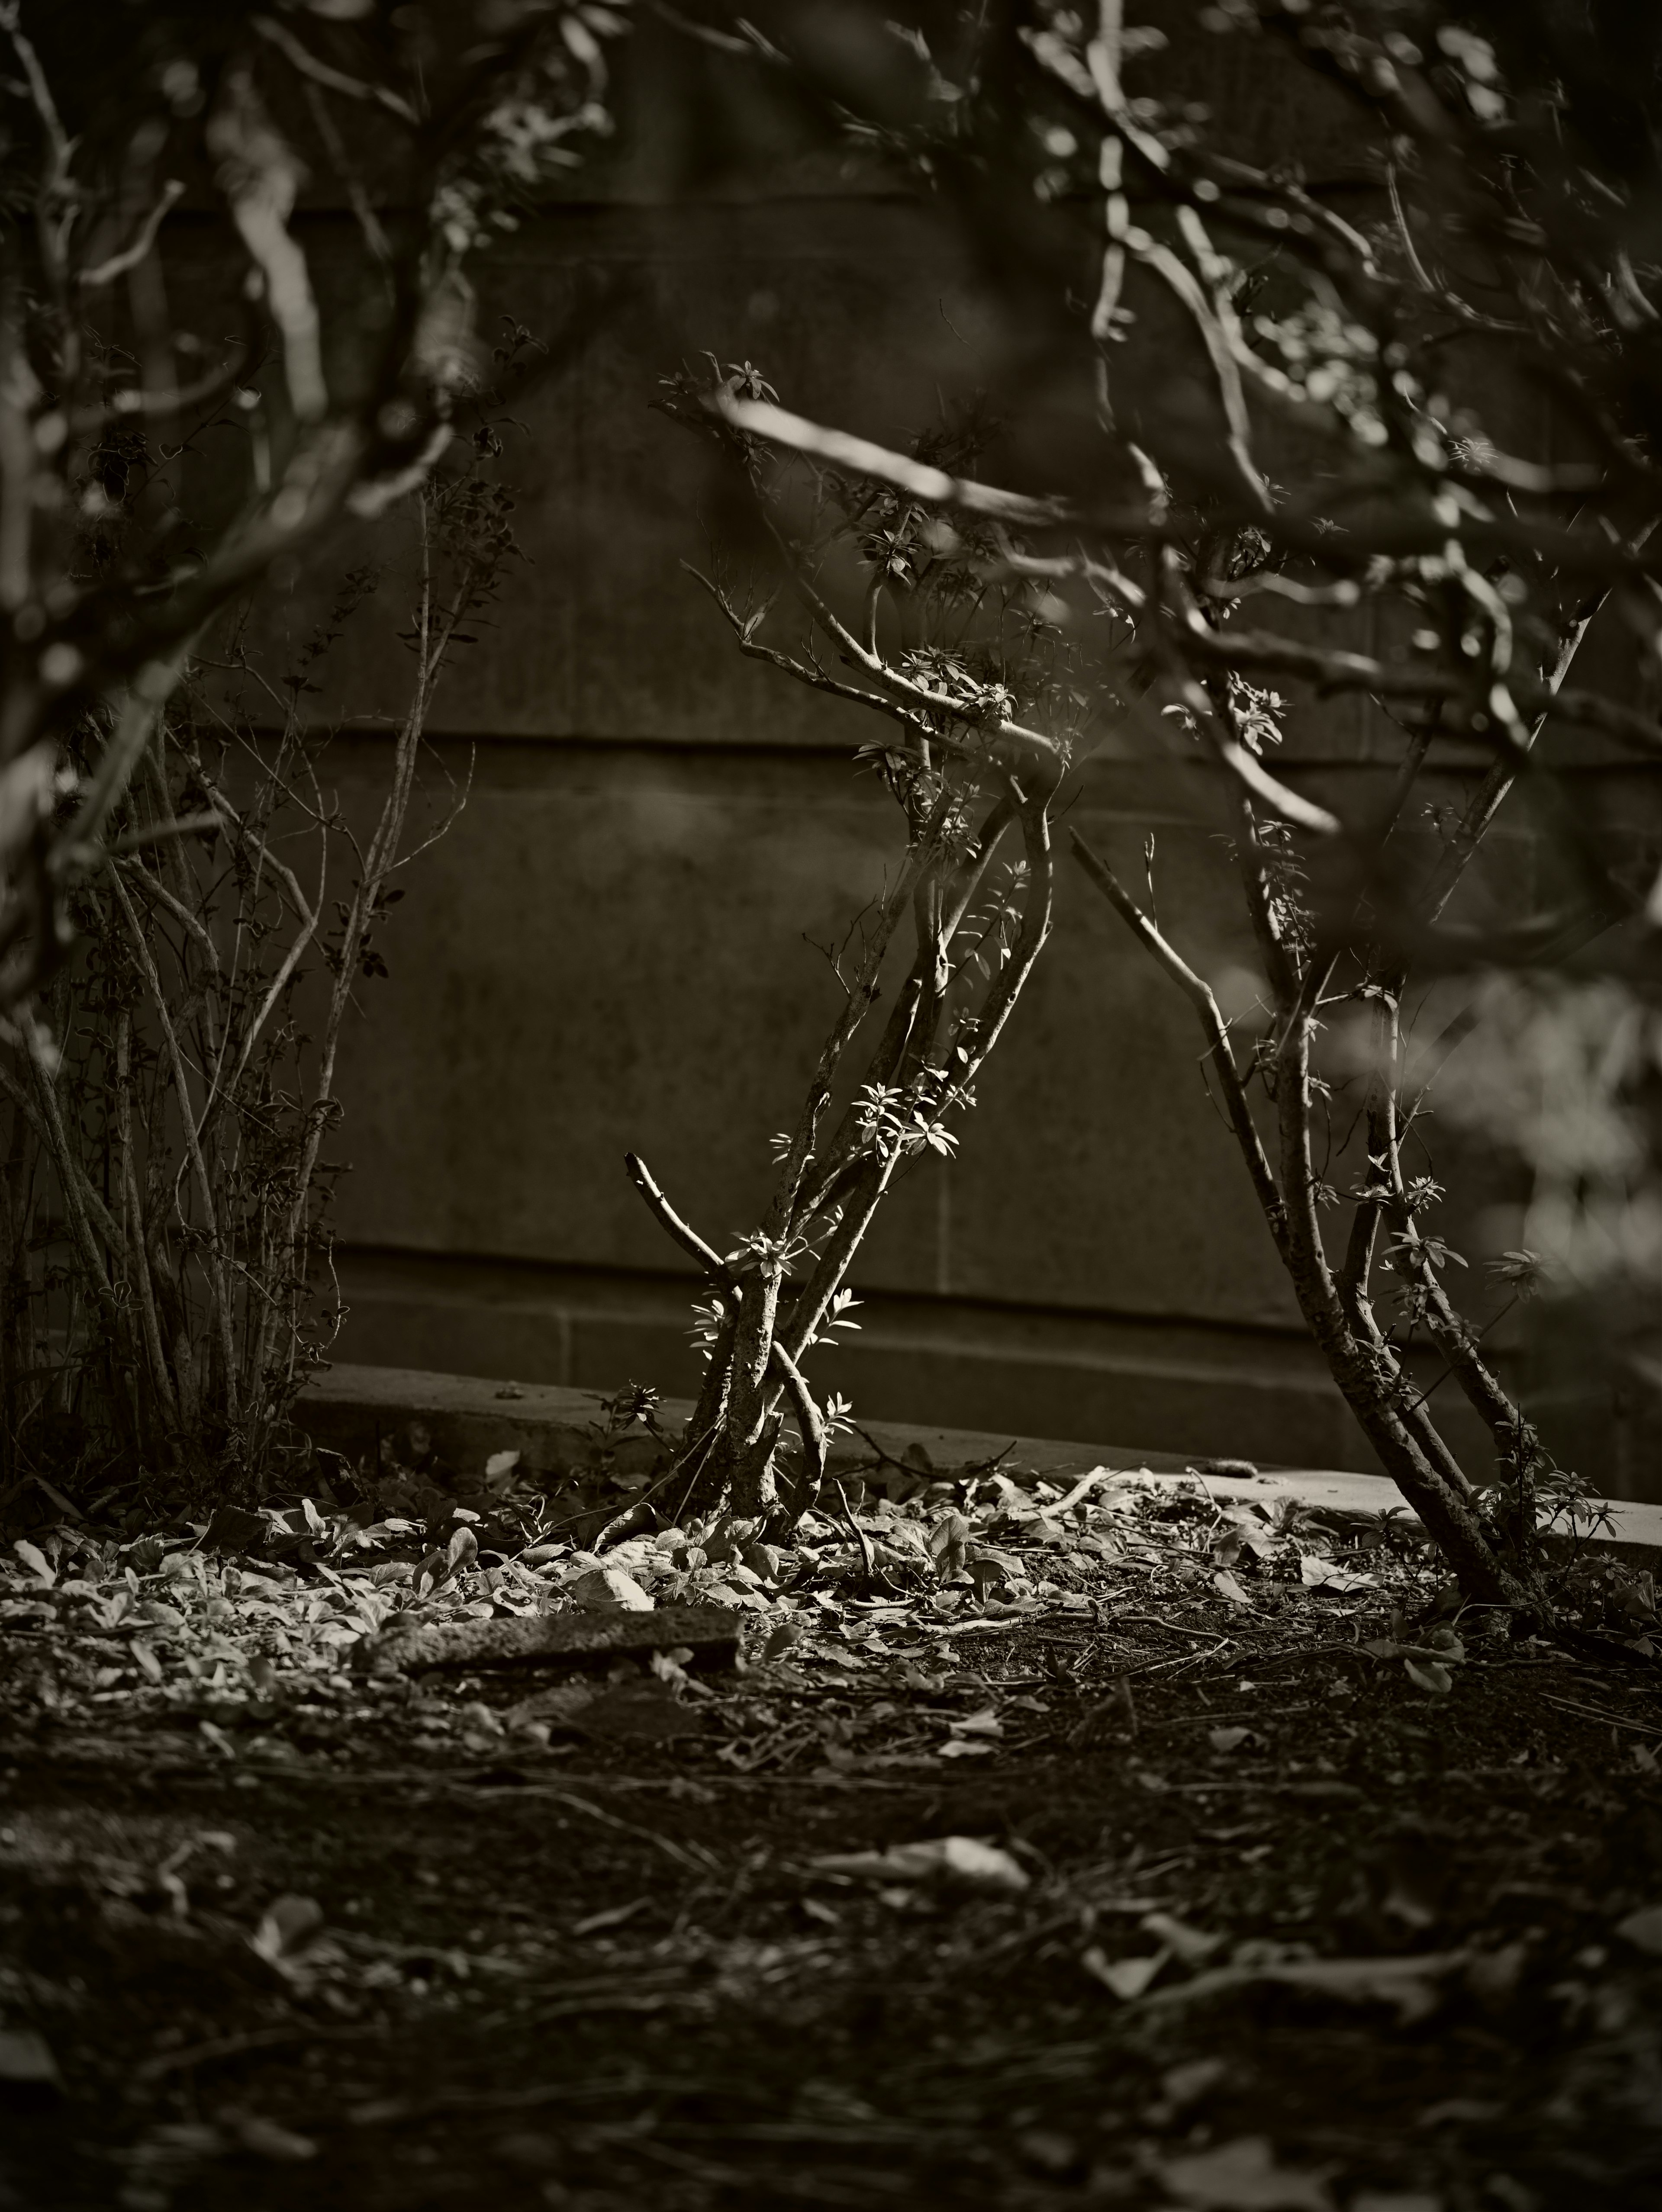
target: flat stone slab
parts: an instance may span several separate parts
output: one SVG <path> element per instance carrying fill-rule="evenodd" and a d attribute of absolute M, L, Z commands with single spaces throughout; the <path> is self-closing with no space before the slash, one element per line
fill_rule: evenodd
<path fill-rule="evenodd" d="M 518 1448 L 532 1468 L 551 1468 L 580 1454 L 600 1417 L 600 1394 L 549 1385 L 506 1385 L 492 1379 L 343 1364 L 314 1375 L 295 1406 L 295 1420 L 317 1442 L 356 1457 L 372 1455 L 376 1438 L 417 1419 L 429 1425 L 446 1457 L 478 1467 L 491 1451 Z M 923 1464 L 944 1473 L 991 1461 L 1007 1450 L 1012 1462 L 1067 1487 L 1095 1468 L 1148 1471 L 1159 1481 L 1199 1479 L 1219 1503 L 1295 1501 L 1309 1509 L 1361 1516 L 1408 1510 L 1389 1478 L 1351 1471 L 1262 1467 L 1256 1474 L 1212 1472 L 1213 1462 L 1127 1446 L 1018 1437 L 873 1421 L 861 1426 L 884 1455 L 923 1472 Z M 1605 1526 L 1585 1540 L 1589 1549 L 1616 1554 L 1632 1567 L 1662 1568 L 1662 1504 L 1604 1499 Z M 861 1437 L 838 1437 L 831 1455 L 831 1472 L 846 1476 L 871 1467 L 871 1450 Z M 691 1402 L 666 1401 L 658 1408 L 662 1425 L 674 1431 L 691 1415 Z"/>
<path fill-rule="evenodd" d="M 600 1394 L 546 1385 L 518 1385 L 488 1378 L 344 1364 L 320 1371 L 309 1379 L 296 1404 L 294 1419 L 314 1442 L 358 1462 L 374 1463 L 382 1441 L 405 1443 L 411 1425 L 420 1424 L 439 1456 L 454 1466 L 480 1471 L 492 1453 L 518 1449 L 527 1466 L 544 1473 L 582 1462 L 603 1419 Z M 666 1418 L 685 1417 L 682 1408 L 666 1407 Z"/>
<path fill-rule="evenodd" d="M 1388 1477 L 1330 1470 L 1275 1469 L 1251 1476 L 1200 1474 L 1196 1477 L 1221 1504 L 1253 1501 L 1271 1505 L 1288 1498 L 1314 1512 L 1325 1510 L 1339 1516 L 1374 1516 L 1394 1510 L 1413 1528 L 1420 1525 Z M 1605 1517 L 1603 1523 L 1578 1539 L 1587 1548 L 1619 1556 L 1627 1566 L 1654 1568 L 1662 1564 L 1662 1506 L 1630 1501 L 1592 1500 Z M 1550 1547 L 1567 1547 L 1574 1540 L 1567 1534 L 1548 1535 Z"/>
<path fill-rule="evenodd" d="M 369 1648 L 369 1664 L 410 1671 L 439 1668 L 479 1668 L 523 1664 L 581 1664 L 674 1649 L 689 1649 L 697 1658 L 729 1665 L 734 1657 L 745 1615 L 734 1609 L 703 1606 L 656 1608 L 646 1611 L 581 1611 L 531 1617 L 433 1624 L 388 1633 Z"/>
<path fill-rule="evenodd" d="M 603 1420 L 601 1393 L 554 1385 L 505 1383 L 493 1378 L 340 1363 L 314 1374 L 296 1401 L 293 1419 L 314 1442 L 351 1460 L 374 1462 L 381 1438 L 394 1439 L 418 1421 L 443 1459 L 459 1468 L 482 1468 L 490 1454 L 517 1449 L 527 1467 L 542 1472 L 582 1462 Z M 882 1452 L 916 1471 L 957 1469 L 1006 1457 L 1050 1479 L 1063 1480 L 1099 1464 L 1181 1474 L 1191 1457 L 1150 1449 L 872 1421 L 861 1425 Z M 858 1434 L 837 1436 L 831 1447 L 831 1470 L 847 1477 L 871 1464 L 870 1447 Z M 693 1411 L 691 1401 L 665 1400 L 656 1408 L 661 1423 L 673 1432 L 683 1427 Z"/>

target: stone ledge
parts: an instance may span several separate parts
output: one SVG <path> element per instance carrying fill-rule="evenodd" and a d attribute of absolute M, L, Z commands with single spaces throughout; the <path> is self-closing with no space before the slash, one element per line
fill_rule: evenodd
<path fill-rule="evenodd" d="M 490 1378 L 341 1363 L 311 1378 L 296 1405 L 295 1419 L 314 1442 L 355 1460 L 374 1456 L 380 1438 L 393 1437 L 417 1420 L 429 1431 L 435 1453 L 452 1466 L 479 1466 L 491 1453 L 517 1449 L 533 1469 L 551 1470 L 582 1458 L 602 1418 L 602 1393 L 550 1384 L 505 1384 Z M 1184 1455 L 921 1425 L 874 1422 L 861 1425 L 882 1451 L 900 1462 L 910 1448 L 942 1470 L 1009 1456 L 1047 1476 L 1068 1477 L 1101 1465 L 1181 1475 L 1194 1462 Z M 862 1437 L 845 1435 L 835 1439 L 831 1454 L 831 1470 L 850 1473 L 871 1462 Z M 666 1426 L 681 1427 L 693 1411 L 691 1401 L 664 1400 L 658 1408 Z"/>
<path fill-rule="evenodd" d="M 438 1455 L 453 1466 L 481 1466 L 492 1452 L 517 1449 L 533 1469 L 550 1470 L 581 1460 L 602 1418 L 600 1393 L 551 1385 L 506 1385 L 490 1378 L 341 1364 L 311 1378 L 295 1407 L 295 1423 L 318 1444 L 356 1460 L 375 1455 L 380 1437 L 392 1437 L 417 1420 L 427 1428 Z M 1100 1466 L 1176 1478 L 1195 1472 L 1196 1461 L 1182 1454 L 874 1421 L 862 1426 L 874 1443 L 897 1462 L 912 1459 L 943 1472 L 993 1460 L 1003 1454 L 1050 1480 L 1067 1483 Z M 1255 1475 L 1205 1471 L 1200 1477 L 1213 1497 L 1223 1502 L 1294 1500 L 1308 1508 L 1362 1516 L 1403 1508 L 1400 1494 L 1387 1478 L 1341 1470 L 1262 1467 Z M 1662 1505 L 1605 1500 L 1609 1528 L 1588 1540 L 1589 1548 L 1612 1553 L 1635 1567 L 1662 1567 Z M 832 1447 L 831 1470 L 850 1473 L 870 1465 L 870 1452 L 861 1437 L 843 1436 Z M 683 1425 L 692 1410 L 689 1401 L 663 1401 L 659 1410 L 667 1425 Z"/>

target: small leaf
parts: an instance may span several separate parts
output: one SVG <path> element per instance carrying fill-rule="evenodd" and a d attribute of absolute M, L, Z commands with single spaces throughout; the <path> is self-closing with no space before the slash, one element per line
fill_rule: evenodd
<path fill-rule="evenodd" d="M 1652 1956 L 1662 1956 L 1662 1906 L 1653 1905 L 1637 1910 L 1616 1923 L 1614 1933 L 1623 1940 Z"/>
<path fill-rule="evenodd" d="M 1446 1666 L 1436 1661 L 1422 1661 L 1409 1657 L 1404 1662 L 1405 1668 L 1410 1679 L 1421 1688 L 1429 1692 L 1446 1694 L 1452 1691 L 1452 1678 Z"/>
<path fill-rule="evenodd" d="M 0 2030 L 0 2081 L 44 2087 L 61 2087 L 61 2079 L 52 2050 L 43 2037 L 32 2029 L 16 2027 Z"/>
<path fill-rule="evenodd" d="M 21 1539 L 15 1541 L 13 1548 L 23 1563 L 47 1587 L 52 1586 L 57 1579 L 56 1571 L 41 1551 L 32 1542 Z"/>
<path fill-rule="evenodd" d="M 980 1710 L 966 1717 L 952 1720 L 948 1725 L 953 1735 L 993 1738 L 1002 1736 L 1002 1724 L 995 1709 L 989 1706 Z"/>
<path fill-rule="evenodd" d="M 1146 1914 L 1140 1926 L 1162 1943 L 1184 1965 L 1191 1966 L 1198 1966 L 1220 1948 L 1225 1939 L 1221 1935 L 1205 1933 L 1164 1912 L 1155 1911 Z"/>
<path fill-rule="evenodd" d="M 314 1899 L 284 1893 L 267 1910 L 249 1942 L 255 1953 L 274 1966 L 288 1960 L 324 1922 L 323 1910 Z"/>
<path fill-rule="evenodd" d="M 1129 2002 L 1144 1995 L 1169 1959 L 1171 1953 L 1163 1949 L 1152 1955 L 1110 1960 L 1099 1947 L 1093 1946 L 1083 1954 L 1081 1962 L 1087 1972 L 1119 1999 Z"/>
<path fill-rule="evenodd" d="M 1495 1279 L 1498 1285 L 1511 1289 L 1520 1301 L 1529 1300 L 1540 1291 L 1545 1265 L 1540 1255 L 1527 1249 L 1504 1250 L 1500 1259 L 1488 1262 L 1488 1271 Z"/>
<path fill-rule="evenodd" d="M 1341 1592 L 1374 1586 L 1377 1578 L 1312 1553 L 1305 1553 L 1300 1559 L 1300 1577 L 1305 1586 L 1311 1588 L 1329 1588 Z"/>
<path fill-rule="evenodd" d="M 222 2124 L 230 2130 L 243 2149 L 257 2156 L 283 2163 L 301 2163 L 317 2155 L 319 2146 L 314 2139 L 298 2134 L 265 2116 L 231 2108 L 222 2108 L 218 2116 Z"/>
<path fill-rule="evenodd" d="M 1171 2193 L 1186 2206 L 1208 2209 L 1208 2212 L 1331 2212 L 1333 2200 L 1327 2186 L 1327 2170 L 1309 2172 L 1280 2166 L 1267 2138 L 1243 2138 L 1161 2163 L 1159 2171 Z"/>
<path fill-rule="evenodd" d="M 1020 1893 L 1029 1887 L 1031 1878 L 1017 1860 L 1002 1850 L 972 1838 L 953 1836 L 890 1846 L 886 1850 L 819 1856 L 810 1863 L 815 1870 L 830 1875 L 890 1882 L 939 1882 L 950 1887 L 1008 1894 Z"/>
<path fill-rule="evenodd" d="M 949 1512 L 930 1530 L 928 1540 L 928 1555 L 937 1563 L 942 1575 L 954 1575 L 964 1571 L 966 1561 L 966 1546 L 970 1533 L 970 1524 L 965 1516 L 956 1512 Z"/>

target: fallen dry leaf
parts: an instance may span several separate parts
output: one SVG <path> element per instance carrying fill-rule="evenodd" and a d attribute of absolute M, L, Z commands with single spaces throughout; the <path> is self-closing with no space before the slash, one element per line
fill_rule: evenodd
<path fill-rule="evenodd" d="M 27 2028 L 0 2028 L 0 2081 L 22 2085 L 61 2086 L 58 2069 L 50 2045 L 40 2033 Z"/>
<path fill-rule="evenodd" d="M 1614 1932 L 1624 1941 L 1652 1956 L 1662 1956 L 1662 1905 L 1641 1909 L 1629 1914 L 1616 1924 Z"/>
<path fill-rule="evenodd" d="M 1140 1924 L 1143 1931 L 1152 1936 L 1186 1966 L 1196 1966 L 1210 1957 L 1226 1940 L 1221 1935 L 1204 1933 L 1163 1911 L 1151 1911 L 1144 1916 Z"/>
<path fill-rule="evenodd" d="M 1159 2169 L 1165 2185 L 1184 2205 L 1197 2208 L 1197 2212 L 1331 2212 L 1332 2200 L 1325 2173 L 1282 2167 L 1266 2137 L 1240 2137 L 1211 2149 L 1163 2162 Z"/>
<path fill-rule="evenodd" d="M 892 1883 L 937 1881 L 947 1887 L 1018 1894 L 1030 1887 L 1030 1876 L 1009 1853 L 971 1838 L 957 1835 L 892 1847 L 882 1852 L 823 1855 L 811 1863 L 815 1870 Z"/>
<path fill-rule="evenodd" d="M 1404 2025 L 1428 2016 L 1440 2002 L 1435 1984 L 1469 1963 L 1469 1952 L 1391 1957 L 1255 1962 L 1217 1967 L 1152 1996 L 1149 2002 L 1166 2005 L 1193 2001 L 1261 1983 L 1271 1983 L 1351 2004 L 1382 2003 L 1392 2007 Z"/>
<path fill-rule="evenodd" d="M 1131 1956 L 1111 1960 L 1099 1947 L 1092 1946 L 1083 1953 L 1081 1962 L 1092 1977 L 1123 2002 L 1141 1997 L 1171 1958 L 1171 1951 L 1164 1949 L 1154 1954 Z"/>

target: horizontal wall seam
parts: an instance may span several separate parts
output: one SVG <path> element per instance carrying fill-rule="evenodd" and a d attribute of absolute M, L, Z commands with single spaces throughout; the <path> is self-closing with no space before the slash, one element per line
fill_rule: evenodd
<path fill-rule="evenodd" d="M 786 742 L 765 738 L 740 741 L 697 734 L 472 730 L 429 725 L 426 742 L 456 748 L 536 754 L 590 754 L 599 758 L 657 754 L 673 759 L 707 757 L 733 762 L 854 762 L 856 744 L 807 738 Z M 1078 771 L 1087 779 L 1117 775 L 1191 777 L 1233 791 L 1233 778 L 1215 761 L 1129 757 L 1088 760 Z M 1290 755 L 1278 758 L 1278 770 L 1284 775 L 1361 775 L 1394 781 L 1398 767 L 1388 760 L 1343 756 Z M 1662 759 L 1638 755 L 1605 761 L 1554 763 L 1555 776 L 1585 781 L 1616 777 L 1662 775 Z M 347 719 L 308 728 L 310 739 L 360 745 L 370 739 L 395 743 L 397 728 L 383 722 Z M 1470 756 L 1432 762 L 1422 773 L 1429 777 L 1466 777 L 1487 771 L 1493 754 L 1475 750 Z M 250 722 L 249 733 L 256 743 L 273 741 L 278 733 L 273 725 Z"/>
<path fill-rule="evenodd" d="M 362 1270 L 359 1281 L 342 1283 L 344 1294 L 362 1302 L 441 1306 L 669 1327 L 678 1324 L 703 1279 L 694 1273 L 618 1273 L 594 1268 L 592 1291 L 565 1280 L 494 1285 L 463 1273 L 539 1274 L 540 1263 L 514 1257 L 339 1244 L 334 1249 L 335 1266 L 345 1276 Z M 1315 1355 L 1306 1331 L 1296 1325 L 1214 1320 L 1207 1317 L 1063 1306 L 873 1289 L 862 1292 L 861 1344 L 890 1340 L 910 1349 L 956 1352 L 966 1341 L 1004 1357 L 1031 1351 L 1039 1358 L 1064 1356 L 1066 1347 L 1049 1347 L 1028 1336 L 931 1334 L 896 1315 L 892 1323 L 880 1318 L 884 1305 L 925 1312 L 947 1327 L 983 1317 L 1036 1331 L 1046 1328 L 1115 1328 L 1166 1334 L 1182 1331 L 1240 1342 L 1243 1352 L 1282 1351 Z M 658 1300 L 675 1303 L 675 1315 L 651 1311 Z"/>

